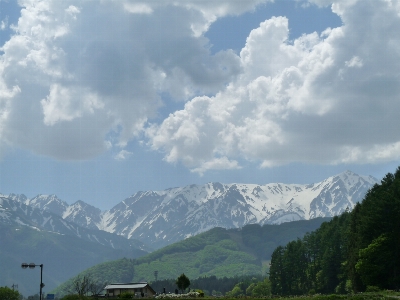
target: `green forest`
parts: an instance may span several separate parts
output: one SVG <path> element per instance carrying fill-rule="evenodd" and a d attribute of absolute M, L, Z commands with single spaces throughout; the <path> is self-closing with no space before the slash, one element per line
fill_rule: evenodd
<path fill-rule="evenodd" d="M 400 168 L 393 174 L 389 173 L 382 179 L 381 184 L 377 184 L 368 191 L 362 203 L 358 203 L 352 211 L 333 218 L 330 222 L 323 223 L 319 229 L 307 234 L 303 238 L 292 241 L 285 245 L 277 247 L 272 254 L 269 278 L 271 283 L 272 293 L 278 295 L 300 295 L 318 293 L 328 294 L 335 293 L 345 293 L 371 291 L 380 289 L 399 290 L 400 284 Z"/>

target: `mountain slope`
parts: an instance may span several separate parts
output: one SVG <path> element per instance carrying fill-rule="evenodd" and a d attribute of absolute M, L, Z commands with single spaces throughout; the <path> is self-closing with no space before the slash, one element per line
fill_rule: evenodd
<path fill-rule="evenodd" d="M 274 249 L 279 245 L 283 245 L 292 240 L 303 237 L 306 233 L 314 230 L 331 218 L 318 218 L 311 220 L 304 220 L 275 225 L 248 225 L 239 229 L 233 229 L 215 228 L 203 233 L 165 247 L 133 261 L 124 259 L 113 262 L 109 262 L 97 265 L 86 270 L 79 275 L 90 275 L 95 280 L 102 282 L 152 281 L 154 277 L 154 271 L 158 270 L 158 279 L 173 279 L 184 273 L 191 279 L 202 276 L 233 277 L 237 275 L 261 274 L 266 272 L 264 261 L 269 260 Z M 68 286 L 72 284 L 75 278 L 71 278 L 54 291 L 59 294 L 64 290 L 68 290 Z"/>

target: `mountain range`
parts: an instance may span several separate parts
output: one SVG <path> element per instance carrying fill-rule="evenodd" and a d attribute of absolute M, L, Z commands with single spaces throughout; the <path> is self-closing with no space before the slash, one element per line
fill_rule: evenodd
<path fill-rule="evenodd" d="M 145 250 L 161 248 L 165 246 L 216 227 L 229 228 L 239 228 L 249 224 L 279 224 L 285 222 L 299 220 L 306 220 L 318 217 L 331 217 L 340 214 L 347 209 L 351 210 L 357 202 L 361 202 L 365 194 L 378 180 L 371 176 L 361 176 L 349 171 L 328 178 L 318 183 L 302 185 L 298 184 L 292 184 L 272 183 L 263 185 L 249 184 L 231 184 L 209 183 L 202 185 L 192 185 L 159 191 L 141 191 L 124 200 L 109 210 L 103 211 L 82 201 L 78 201 L 71 205 L 61 200 L 55 195 L 39 195 L 30 199 L 22 195 L 9 195 L 4 198 L 22 203 L 36 212 L 49 213 L 53 216 L 50 222 L 49 215 L 44 215 L 41 222 L 48 230 L 63 233 L 66 229 L 74 231 L 76 235 L 83 235 L 75 228 L 77 224 L 81 231 L 88 230 L 95 230 L 89 233 L 85 231 L 84 235 L 86 239 L 99 239 L 92 234 L 99 230 L 142 242 L 141 249 Z M 62 219 L 55 219 L 55 215 Z M 62 220 L 69 222 L 64 224 Z"/>

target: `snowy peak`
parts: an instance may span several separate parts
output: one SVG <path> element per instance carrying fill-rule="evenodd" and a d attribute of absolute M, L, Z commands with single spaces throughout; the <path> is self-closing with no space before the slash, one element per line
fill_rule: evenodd
<path fill-rule="evenodd" d="M 371 176 L 361 176 L 351 171 L 347 171 L 332 177 L 331 178 L 335 181 L 339 180 L 343 182 L 347 190 L 348 189 L 349 190 L 355 186 L 364 184 L 368 184 L 372 185 L 378 182 L 379 181 L 375 178 Z"/>
<path fill-rule="evenodd" d="M 24 203 L 29 199 L 24 195 L 22 193 L 21 195 L 15 194 L 9 194 L 8 196 L 4 195 L 0 195 L 3 197 L 5 197 L 13 200 L 16 201 Z"/>
<path fill-rule="evenodd" d="M 366 193 L 372 186 L 378 182 L 378 180 L 371 176 L 360 176 L 350 171 L 346 171 L 338 175 L 331 177 L 317 185 L 314 185 L 314 188 L 319 188 L 323 187 L 316 197 L 310 202 L 310 213 L 309 217 L 313 218 L 321 216 L 334 216 L 342 213 L 347 209 L 352 209 L 356 203 L 362 201 Z"/>
<path fill-rule="evenodd" d="M 55 195 L 37 195 L 37 196 L 31 199 L 26 198 L 25 201 L 20 201 L 23 202 L 23 203 L 32 207 L 59 215 L 61 215 L 65 210 L 68 206 L 68 204 L 60 199 Z"/>
<path fill-rule="evenodd" d="M 99 229 L 97 224 L 101 222 L 101 210 L 80 200 L 67 207 L 66 208 L 61 215 L 64 219 L 77 224 L 80 226 L 91 229 Z"/>

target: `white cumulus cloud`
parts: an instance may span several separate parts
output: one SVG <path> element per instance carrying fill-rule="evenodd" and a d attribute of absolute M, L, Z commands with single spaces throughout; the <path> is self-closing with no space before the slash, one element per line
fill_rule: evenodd
<path fill-rule="evenodd" d="M 262 23 L 248 35 L 246 44 L 240 54 L 241 74 L 233 79 L 226 88 L 210 97 L 196 97 L 186 104 L 184 109 L 173 113 L 159 125 L 155 124 L 148 130 L 149 143 L 153 148 L 166 152 L 165 160 L 172 162 L 182 162 L 194 171 L 212 169 L 216 159 L 223 157 L 229 161 L 241 158 L 260 162 L 261 168 L 295 162 L 306 162 L 330 164 L 345 163 L 373 163 L 398 159 L 400 119 L 396 115 L 400 108 L 400 86 L 399 82 L 400 56 L 400 8 L 399 1 L 322 1 L 312 1 L 320 5 L 331 5 L 333 11 L 341 17 L 343 25 L 337 28 L 327 28 L 324 32 L 307 34 L 293 41 L 288 40 L 289 20 L 283 17 L 275 17 Z"/>
<path fill-rule="evenodd" d="M 115 159 L 121 161 L 125 160 L 130 157 L 133 153 L 126 150 L 122 150 L 119 152 L 114 157 Z"/>
<path fill-rule="evenodd" d="M 209 161 L 204 162 L 201 166 L 198 167 L 191 170 L 193 172 L 197 173 L 202 176 L 206 171 L 211 170 L 220 170 L 235 169 L 239 169 L 241 168 L 238 163 L 238 162 L 234 160 L 232 161 L 230 160 L 226 157 L 223 157 L 219 158 L 215 158 Z"/>
<path fill-rule="evenodd" d="M 80 87 L 63 87 L 57 84 L 55 84 L 50 87 L 50 92 L 46 99 L 41 100 L 41 104 L 43 108 L 44 120 L 43 119 L 45 125 L 53 125 L 57 122 L 62 121 L 70 121 L 81 116 L 85 113 L 94 113 L 95 109 L 100 109 L 104 107 L 104 104 L 98 99 L 97 95 L 81 89 Z"/>
<path fill-rule="evenodd" d="M 147 121 L 158 116 L 158 109 L 163 106 L 162 94 L 177 101 L 187 101 L 200 94 L 212 94 L 218 92 L 240 72 L 240 59 L 231 51 L 223 51 L 214 55 L 209 50 L 208 40 L 202 35 L 208 26 L 219 17 L 251 10 L 266 0 L 254 0 L 241 4 L 229 1 L 102 1 L 58 0 L 40 1 L 20 0 L 21 13 L 17 23 L 12 25 L 13 35 L 0 49 L 0 143 L 22 148 L 59 159 L 87 159 L 115 146 L 123 147 L 141 134 Z M 110 135 L 117 138 L 107 140 Z"/>
<path fill-rule="evenodd" d="M 0 26 L 0 30 L 2 30 L 2 31 L 6 29 L 8 26 L 8 19 L 9 19 L 7 15 L 2 21 L 1 19 Z"/>

